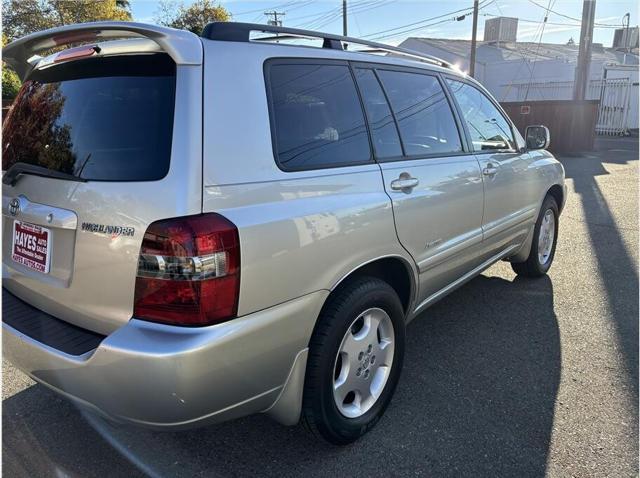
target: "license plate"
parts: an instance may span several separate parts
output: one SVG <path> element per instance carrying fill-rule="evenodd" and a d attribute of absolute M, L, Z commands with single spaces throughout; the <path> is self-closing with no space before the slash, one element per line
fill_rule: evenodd
<path fill-rule="evenodd" d="M 37 225 L 15 220 L 14 225 L 12 252 L 12 260 L 24 266 L 42 273 L 49 273 L 51 249 L 50 240 L 50 230 Z"/>

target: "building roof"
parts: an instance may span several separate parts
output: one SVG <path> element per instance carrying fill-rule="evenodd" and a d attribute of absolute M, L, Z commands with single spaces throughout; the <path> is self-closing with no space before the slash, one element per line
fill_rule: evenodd
<path fill-rule="evenodd" d="M 525 58 L 531 61 L 546 60 L 563 60 L 574 64 L 577 60 L 579 48 L 579 44 L 561 44 L 526 42 L 502 42 L 498 43 L 477 41 L 476 61 L 480 63 L 496 63 L 494 62 L 521 60 Z M 429 38 L 411 37 L 401 44 L 413 40 L 411 47 L 415 48 L 417 42 L 446 51 L 462 58 L 469 58 L 471 40 L 459 40 L 436 38 Z M 629 54 L 609 48 L 605 48 L 600 44 L 592 44 L 592 61 L 601 61 L 605 63 L 630 64 L 635 65 L 639 64 L 638 57 L 638 48 Z"/>

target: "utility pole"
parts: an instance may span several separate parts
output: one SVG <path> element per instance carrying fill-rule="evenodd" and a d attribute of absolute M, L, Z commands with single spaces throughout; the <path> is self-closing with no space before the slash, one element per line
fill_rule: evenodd
<path fill-rule="evenodd" d="M 574 91 L 573 97 L 574 101 L 584 101 L 586 94 L 587 86 L 589 79 L 589 69 L 590 65 L 594 24 L 596 0 L 584 0 L 583 4 L 582 19 L 579 46 L 578 62 L 576 68 L 575 74 Z"/>
<path fill-rule="evenodd" d="M 475 70 L 476 46 L 477 40 L 477 26 L 478 18 L 479 0 L 474 0 L 473 13 L 473 21 L 472 34 L 471 45 L 470 64 L 469 75 L 474 78 Z"/>
<path fill-rule="evenodd" d="M 284 16 L 287 14 L 284 12 L 278 12 L 274 10 L 275 11 L 265 12 L 264 11 L 264 15 L 273 17 L 273 20 L 269 20 L 268 19 L 267 24 L 273 26 L 282 26 L 282 20 L 278 20 L 278 16 Z"/>
<path fill-rule="evenodd" d="M 342 5 L 342 9 L 343 29 L 343 36 L 347 36 L 347 0 L 343 0 Z"/>
<path fill-rule="evenodd" d="M 624 26 L 624 21 L 626 17 L 626 21 L 625 42 L 625 52 L 628 53 L 630 52 L 630 44 L 629 29 L 630 17 L 630 13 L 626 13 L 623 17 L 623 24 Z"/>

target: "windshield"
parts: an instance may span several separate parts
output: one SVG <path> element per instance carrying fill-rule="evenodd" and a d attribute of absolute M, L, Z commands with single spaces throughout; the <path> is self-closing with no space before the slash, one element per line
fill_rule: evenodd
<path fill-rule="evenodd" d="M 86 180 L 131 181 L 157 180 L 163 178 L 169 170 L 175 91 L 175 65 L 167 55 L 157 54 L 88 59 L 76 61 L 34 72 L 24 84 L 3 127 L 3 170 L 7 171 L 15 163 L 21 162 L 72 175 Z"/>

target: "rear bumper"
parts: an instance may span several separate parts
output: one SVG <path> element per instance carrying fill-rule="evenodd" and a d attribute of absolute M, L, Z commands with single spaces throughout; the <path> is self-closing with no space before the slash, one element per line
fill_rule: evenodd
<path fill-rule="evenodd" d="M 3 354 L 10 362 L 36 380 L 59 392 L 80 405 L 91 408 L 116 421 L 163 429 L 181 429 L 222 421 L 254 413 L 277 409 L 273 416 L 289 423 L 296 422 L 299 410 L 291 401 L 291 397 L 301 396 L 301 390 L 289 390 L 293 386 L 300 388 L 300 380 L 291 380 L 295 385 L 287 386 L 298 356 L 303 356 L 321 307 L 328 292 L 320 291 L 253 314 L 210 327 L 188 328 L 163 325 L 133 319 L 104 339 L 96 349 L 79 356 L 72 356 L 39 342 L 3 322 Z M 287 411 L 277 408 L 280 396 L 286 396 Z"/>

